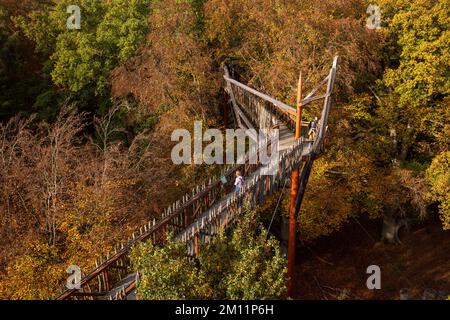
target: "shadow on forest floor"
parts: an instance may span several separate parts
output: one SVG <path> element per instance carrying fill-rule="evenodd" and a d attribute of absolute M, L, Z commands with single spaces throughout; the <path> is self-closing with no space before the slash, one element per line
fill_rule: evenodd
<path fill-rule="evenodd" d="M 353 220 L 333 235 L 319 240 L 312 245 L 298 248 L 297 257 L 296 280 L 296 290 L 295 299 L 384 299 L 395 300 L 400 298 L 400 289 L 409 289 L 409 299 L 422 299 L 424 291 L 445 295 L 450 294 L 450 231 L 444 231 L 438 218 L 434 217 L 420 225 L 412 226 L 409 231 L 402 230 L 400 236 L 402 245 L 387 245 L 379 242 L 383 220 L 372 220 L 362 217 L 358 218 L 359 224 Z M 371 275 L 366 273 L 366 268 L 371 265 L 378 265 L 381 269 L 381 290 L 369 290 L 366 285 L 367 278 Z"/>

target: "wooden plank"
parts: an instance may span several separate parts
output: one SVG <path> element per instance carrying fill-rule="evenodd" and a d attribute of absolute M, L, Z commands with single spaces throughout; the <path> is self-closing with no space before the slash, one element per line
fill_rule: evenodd
<path fill-rule="evenodd" d="M 249 87 L 229 77 L 226 73 L 224 77 L 226 81 L 231 83 L 255 95 L 271 103 L 275 106 L 287 113 L 291 112 L 295 112 L 295 108 L 292 107 L 269 96 Z"/>
<path fill-rule="evenodd" d="M 197 190 L 197 194 L 183 204 L 177 204 L 171 214 L 165 214 L 163 218 L 157 223 L 155 222 L 143 231 L 141 229 L 137 237 L 133 233 L 133 240 L 129 241 L 126 245 L 123 245 L 120 251 L 115 250 L 114 254 L 99 265 L 87 275 L 83 277 L 80 284 L 82 288 L 95 278 L 99 276 L 107 270 L 114 267 L 114 263 L 127 255 L 129 250 L 136 242 L 143 241 L 151 237 L 155 238 L 156 234 L 155 232 L 160 231 L 166 227 L 179 213 L 197 203 L 202 197 L 215 188 L 222 186 L 222 182 L 219 180 L 207 187 L 201 190 Z M 331 95 L 333 88 L 335 79 L 337 64 L 337 58 L 335 58 L 328 80 L 327 93 L 325 97 L 324 107 L 322 119 L 322 123 L 327 124 L 328 116 L 331 106 Z M 296 155 L 306 156 L 310 151 L 297 148 L 289 152 L 289 157 L 280 156 L 288 162 L 285 163 L 290 163 L 280 174 L 280 178 L 289 170 L 294 169 L 294 160 L 297 164 L 298 160 L 293 158 Z M 66 299 L 71 296 L 84 295 L 84 292 L 80 292 L 76 289 L 71 289 L 64 292 L 57 298 L 60 300 Z M 233 206 L 237 203 L 235 193 L 231 197 L 228 195 L 223 199 L 220 205 L 225 201 L 233 200 Z M 214 224 L 217 219 L 217 216 L 222 214 L 222 210 L 216 209 L 213 220 L 210 219 L 214 230 Z M 243 167 L 243 165 L 239 165 L 228 170 L 226 174 L 230 175 L 238 169 Z M 236 208 L 231 207 L 224 211 L 230 214 L 231 219 Z M 323 138 L 324 130 L 325 125 L 322 125 L 320 138 Z M 275 101 L 275 106 L 282 104 L 281 102 L 269 97 L 273 101 Z M 320 142 L 320 139 L 316 139 L 315 146 Z M 294 109 L 288 105 L 286 110 Z M 239 195 L 239 202 L 243 197 Z M 201 210 L 201 206 L 198 206 L 198 210 Z M 258 92 L 257 96 L 263 95 Z M 256 170 L 253 174 L 258 174 Z M 229 79 L 231 82 L 236 80 Z M 318 99 L 321 97 L 313 97 Z M 101 287 L 101 282 L 98 283 Z"/>
<path fill-rule="evenodd" d="M 321 81 L 321 83 L 317 86 L 305 97 L 303 101 L 305 101 L 309 99 L 314 96 L 317 91 L 324 85 L 328 82 L 329 76 L 329 74 L 325 79 Z"/>
<path fill-rule="evenodd" d="M 74 296 L 87 297 L 99 297 L 104 296 L 108 293 L 106 292 L 77 292 L 73 294 Z"/>
<path fill-rule="evenodd" d="M 233 79 L 229 77 L 229 73 L 225 73 L 224 77 L 226 81 L 231 83 L 263 99 L 264 100 L 269 102 L 286 113 L 292 115 L 296 115 L 296 108 L 293 107 L 275 99 L 248 86 L 239 82 L 239 81 Z M 306 99 L 301 100 L 302 105 L 305 106 L 313 101 L 324 98 L 326 96 L 314 97 L 312 96 L 327 82 L 329 77 L 326 77 L 321 83 L 321 84 L 317 87 L 304 98 Z M 234 94 L 232 98 L 234 100 Z"/>
<path fill-rule="evenodd" d="M 313 153 L 319 153 L 320 150 L 318 149 L 321 145 L 323 141 L 324 136 L 326 127 L 328 122 L 328 118 L 331 108 L 332 97 L 337 69 L 338 61 L 338 56 L 336 56 L 333 61 L 333 67 L 331 68 L 327 86 L 327 91 L 321 118 L 320 121 L 319 132 L 318 132 L 316 140 L 313 145 Z"/>

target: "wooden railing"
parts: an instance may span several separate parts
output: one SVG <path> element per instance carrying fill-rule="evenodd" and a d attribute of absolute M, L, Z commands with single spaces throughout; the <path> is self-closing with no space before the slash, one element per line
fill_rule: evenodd
<path fill-rule="evenodd" d="M 244 175 L 248 176 L 254 173 L 260 167 L 260 163 L 250 163 L 251 155 L 258 153 L 259 148 L 267 148 L 271 141 L 249 151 L 243 159 L 237 159 L 243 164 L 226 165 L 224 170 L 215 179 L 211 178 L 208 184 L 202 184 L 192 189 L 192 195 L 187 194 L 164 210 L 159 220 L 154 219 L 144 224 L 126 241 L 119 244 L 113 251 L 96 260 L 96 267 L 80 280 L 80 289 L 68 289 L 63 286 L 60 294 L 57 299 L 63 300 L 75 297 L 97 297 L 106 295 L 113 288 L 113 284 L 119 282 L 130 273 L 130 263 L 128 255 L 133 246 L 140 242 L 150 241 L 154 244 L 164 244 L 168 232 L 177 234 L 184 230 L 204 212 L 232 191 L 236 171 L 240 170 Z"/>
<path fill-rule="evenodd" d="M 296 123 L 296 108 L 275 99 L 230 77 L 228 68 L 225 65 L 225 73 L 224 78 L 227 84 L 226 90 L 231 97 L 233 106 L 238 118 L 241 114 L 247 128 L 251 122 L 257 124 L 259 128 L 269 128 L 276 124 L 277 120 L 284 123 L 294 131 Z M 312 102 L 324 99 L 326 103 L 330 99 L 334 83 L 338 59 L 338 57 L 335 57 L 329 75 L 316 86 L 305 98 L 300 101 L 304 108 Z M 326 84 L 326 92 L 322 95 L 316 95 Z M 302 126 L 307 126 L 309 122 L 302 122 Z M 246 118 L 250 118 L 250 121 Z"/>
<path fill-rule="evenodd" d="M 193 257 L 198 256 L 201 244 L 210 242 L 215 235 L 226 228 L 235 221 L 236 217 L 241 214 L 243 209 L 250 210 L 263 203 L 271 195 L 282 188 L 288 180 L 292 171 L 299 168 L 302 164 L 302 160 L 309 155 L 312 150 L 312 142 L 301 139 L 299 142 L 281 156 L 274 175 L 266 175 L 261 172 L 262 165 L 252 166 L 257 170 L 249 170 L 246 182 L 243 188 L 240 192 L 231 192 L 224 196 L 221 200 L 204 212 L 191 224 L 177 234 L 175 239 L 186 243 L 187 247 L 187 255 Z M 124 299 L 136 286 L 136 281 L 134 281 L 122 287 L 111 299 Z"/>
<path fill-rule="evenodd" d="M 193 223 L 178 234 L 177 239 L 187 243 L 188 247 L 188 255 L 195 256 L 198 250 L 199 243 L 208 243 L 212 237 L 226 227 L 235 220 L 236 216 L 240 214 L 244 208 L 248 210 L 254 209 L 264 202 L 271 195 L 282 188 L 289 179 L 292 172 L 300 167 L 304 158 L 309 156 L 312 150 L 312 142 L 301 140 L 289 150 L 281 155 L 276 173 L 272 175 L 263 174 L 261 168 L 249 175 L 241 191 L 228 194 L 221 202 L 213 206 L 206 211 Z"/>
<path fill-rule="evenodd" d="M 89 299 L 100 298 L 123 299 L 136 288 L 136 282 L 134 278 L 117 289 L 117 284 L 130 276 L 130 261 L 128 257 L 129 252 L 137 243 L 149 241 L 159 245 L 164 244 L 168 232 L 176 234 L 178 239 L 186 242 L 190 256 L 198 254 L 200 243 L 209 242 L 218 231 L 228 226 L 242 210 L 244 205 L 251 209 L 264 202 L 267 197 L 284 185 L 289 178 L 292 171 L 302 165 L 302 161 L 312 153 L 317 154 L 321 152 L 329 113 L 331 106 L 331 97 L 337 65 L 337 58 L 335 58 L 329 76 L 304 99 L 305 104 L 320 99 L 325 99 L 319 130 L 315 141 L 300 140 L 289 150 L 282 154 L 278 163 L 278 169 L 275 175 L 263 175 L 261 171 L 261 163 L 249 164 L 250 156 L 258 150 L 250 150 L 241 165 L 227 165 L 218 177 L 193 189 L 191 194 L 187 194 L 166 209 L 158 220 L 149 221 L 140 227 L 128 240 L 117 245 L 112 252 L 96 260 L 96 267 L 82 278 L 79 284 L 81 289 L 68 289 L 63 286 L 57 299 Z M 228 84 L 229 93 L 233 96 L 233 103 L 244 109 L 249 125 L 248 116 L 256 126 L 262 128 L 271 128 L 275 124 L 283 122 L 292 123 L 292 107 L 278 101 L 244 85 L 229 77 L 227 72 L 225 78 Z M 237 170 L 241 170 L 248 179 L 241 192 L 237 193 L 232 192 L 232 183 Z M 316 92 L 327 82 L 327 93 L 322 96 L 315 96 Z M 241 90 L 246 90 L 259 99 L 251 98 Z M 266 143 L 258 148 L 268 148 Z M 113 288 L 115 294 L 109 297 Z"/>

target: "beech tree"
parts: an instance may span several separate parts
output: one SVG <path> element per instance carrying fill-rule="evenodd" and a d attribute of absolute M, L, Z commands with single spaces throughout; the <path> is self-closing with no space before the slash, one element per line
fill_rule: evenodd
<path fill-rule="evenodd" d="M 272 238 L 268 238 L 262 226 L 258 221 L 256 214 L 252 212 L 240 218 L 234 230 L 221 234 L 214 238 L 211 243 L 201 246 L 198 259 L 186 258 L 186 244 L 169 239 L 167 246 L 157 247 L 150 244 L 143 244 L 134 249 L 132 259 L 134 267 L 140 271 L 140 278 L 137 291 L 140 299 L 223 299 L 240 300 L 281 299 L 285 297 L 287 292 L 286 283 L 286 261 L 280 251 L 279 242 Z"/>
<path fill-rule="evenodd" d="M 148 32 L 147 16 L 150 11 L 150 0 L 116 0 L 112 1 L 68 0 L 59 0 L 52 3 L 44 3 L 25 16 L 17 16 L 16 21 L 27 37 L 35 43 L 37 51 L 45 54 L 49 59 L 46 66 L 53 82 L 57 86 L 77 95 L 79 100 L 83 101 L 94 95 L 107 100 L 111 86 L 110 73 L 114 67 L 134 54 Z M 66 23 L 70 15 L 66 9 L 71 5 L 79 6 L 81 14 L 81 30 L 68 30 Z"/>
<path fill-rule="evenodd" d="M 432 163 L 427 171 L 427 177 L 429 184 L 430 182 L 432 192 L 435 200 L 439 201 L 440 214 L 444 229 L 449 231 L 450 227 L 450 152 L 447 151 L 440 154 L 434 158 Z"/>
<path fill-rule="evenodd" d="M 341 55 L 325 153 L 315 162 L 298 221 L 301 241 L 312 241 L 338 230 L 349 220 L 363 214 L 380 219 L 386 212 L 409 213 L 417 222 L 432 210 L 431 201 L 437 202 L 444 229 L 450 229 L 449 204 L 448 150 L 450 125 L 449 90 L 449 2 L 441 0 L 377 0 L 382 13 L 381 29 L 366 29 L 368 0 L 283 0 L 169 0 L 165 1 L 137 0 L 84 0 L 26 1 L 0 0 L 0 297 L 17 299 L 48 298 L 57 295 L 57 284 L 64 280 L 67 265 L 76 264 L 86 271 L 93 267 L 95 258 L 128 235 L 145 220 L 155 218 L 161 210 L 202 179 L 209 178 L 215 167 L 173 166 L 170 160 L 170 134 L 175 128 L 191 128 L 195 119 L 219 128 L 223 123 L 217 112 L 222 100 L 223 63 L 231 63 L 243 82 L 295 106 L 297 74 L 302 69 L 306 92 L 327 74 L 332 56 Z M 277 242 L 266 236 L 259 223 L 242 219 L 234 231 L 220 235 L 201 249 L 198 260 L 184 258 L 185 245 L 172 241 L 164 248 L 143 245 L 135 250 L 133 261 L 143 274 L 138 292 L 145 299 L 179 298 L 238 299 L 281 298 L 285 296 L 285 268 Z M 81 30 L 67 30 L 67 5 L 78 5 L 81 10 Z M 303 110 L 308 119 L 318 115 L 321 105 L 313 102 Z M 22 117 L 18 111 L 37 112 L 37 116 Z M 289 212 L 287 196 L 282 207 L 285 214 Z"/>

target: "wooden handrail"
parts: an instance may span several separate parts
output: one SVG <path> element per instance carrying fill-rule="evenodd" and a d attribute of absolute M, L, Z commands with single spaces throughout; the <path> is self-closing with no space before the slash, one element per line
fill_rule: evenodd
<path fill-rule="evenodd" d="M 123 266 L 114 266 L 113 264 L 126 256 L 134 245 L 140 242 L 143 242 L 154 236 L 156 242 L 164 242 L 164 236 L 160 239 L 157 238 L 159 232 L 165 232 L 167 226 L 174 226 L 181 229 L 182 225 L 176 224 L 174 220 L 181 217 L 198 202 L 200 202 L 216 189 L 221 189 L 223 184 L 219 176 L 218 178 L 195 194 L 191 198 L 185 197 L 180 205 L 174 206 L 172 211 L 168 214 L 163 215 L 161 219 L 153 222 L 153 224 L 140 229 L 139 235 L 135 237 L 133 232 L 133 239 L 129 241 L 113 254 L 102 263 L 81 279 L 79 287 L 83 288 L 87 285 L 94 279 L 111 268 L 127 269 Z M 336 75 L 337 61 L 337 56 L 333 62 L 333 66 L 329 74 L 302 102 L 304 105 L 320 99 L 325 99 L 324 106 L 321 118 L 322 122 L 319 128 L 319 133 L 313 142 L 301 140 L 299 145 L 283 156 L 283 159 L 296 156 L 299 151 L 302 152 L 303 144 L 305 143 L 312 144 L 311 153 L 319 155 L 324 137 L 324 124 L 326 125 L 331 106 L 331 96 Z M 280 111 L 287 116 L 287 120 L 292 121 L 292 116 L 296 112 L 294 108 L 245 85 L 231 78 L 227 74 L 224 78 L 229 83 L 231 83 L 273 104 Z M 98 296 L 106 294 L 99 289 L 99 292 L 82 292 L 78 289 L 67 289 L 58 296 L 58 300 L 68 299 L 72 296 Z M 241 170 L 248 162 L 250 158 L 250 153 L 247 153 L 245 158 L 244 164 L 239 164 L 226 171 L 222 176 L 232 177 L 237 170 Z M 123 291 L 127 295 L 131 293 L 136 287 L 136 283 L 133 279 Z M 327 82 L 327 94 L 320 96 L 315 96 L 316 92 Z M 301 153 L 297 162 L 303 161 L 306 154 Z M 270 142 L 258 147 L 261 148 L 267 148 Z M 185 226 L 185 231 L 194 224 Z M 308 124 L 308 122 L 302 122 L 302 126 Z M 249 152 L 257 152 L 260 150 L 252 150 Z M 196 217 L 195 211 L 191 219 Z M 203 207 L 200 203 L 198 210 Z M 110 287 L 108 282 L 106 288 Z M 296 159 L 289 159 L 290 162 Z M 237 200 L 237 195 L 233 197 Z"/>

